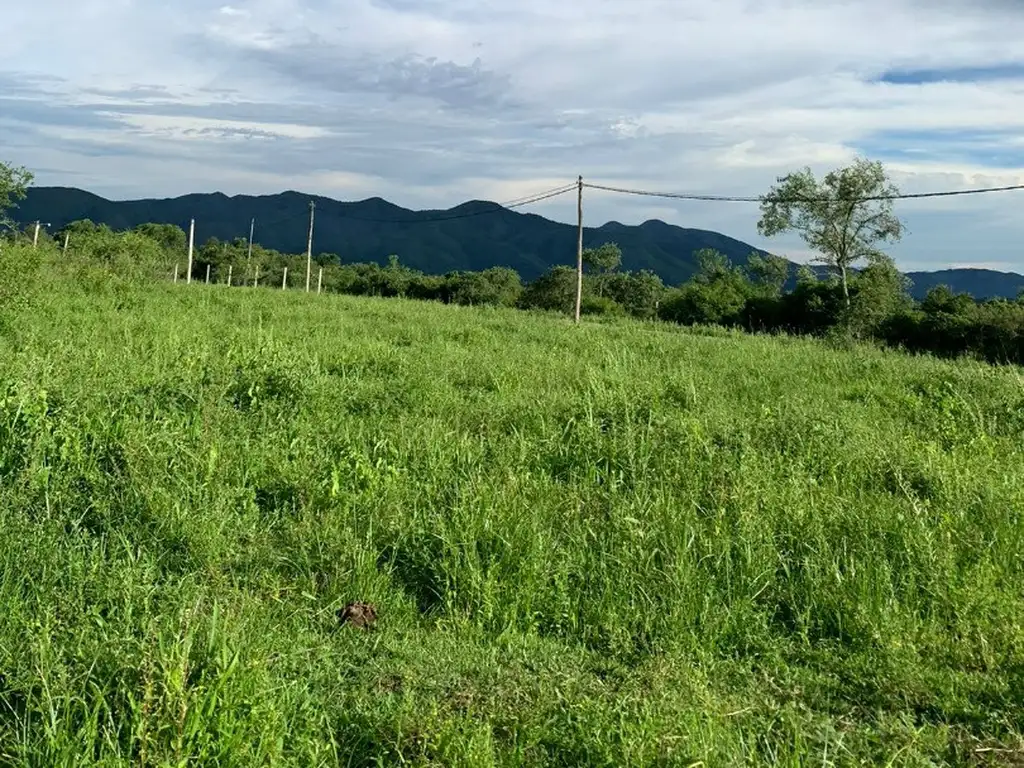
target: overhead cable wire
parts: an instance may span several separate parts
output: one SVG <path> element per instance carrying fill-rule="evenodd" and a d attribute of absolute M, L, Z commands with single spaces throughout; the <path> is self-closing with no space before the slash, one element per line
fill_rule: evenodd
<path fill-rule="evenodd" d="M 431 217 L 423 217 L 399 219 L 390 219 L 348 216 L 342 212 L 341 217 L 351 220 L 374 223 L 405 224 L 431 223 L 465 218 L 511 210 L 562 195 L 576 189 L 578 185 L 574 182 L 554 189 L 532 195 L 514 199 L 503 203 L 493 203 L 491 208 Z"/>
<path fill-rule="evenodd" d="M 767 199 L 779 202 L 833 202 L 837 200 L 852 202 L 862 202 L 882 200 L 914 199 L 959 196 L 1020 190 L 1024 190 L 1024 184 L 989 188 L 920 193 L 905 193 L 890 195 L 880 195 L 851 198 L 782 197 L 778 198 L 770 198 L 766 195 L 756 196 L 701 195 L 697 194 L 662 192 L 632 189 L 584 182 L 583 187 L 624 194 L 674 199 L 698 201 L 759 203 Z"/>

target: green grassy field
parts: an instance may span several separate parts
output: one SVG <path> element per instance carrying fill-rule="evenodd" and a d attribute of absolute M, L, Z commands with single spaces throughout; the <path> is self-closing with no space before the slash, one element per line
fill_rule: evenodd
<path fill-rule="evenodd" d="M 636 322 L 572 324 L 556 318 L 417 303 L 198 286 L 65 283 L 54 278 L 9 301 L 0 318 L 0 766 L 630 765 L 1020 765 L 1024 763 L 1024 383 L 1021 370 L 914 358 L 862 347 L 839 351 L 811 341 L 694 333 Z M 369 630 L 338 622 L 336 612 L 355 599 L 374 604 L 378 618 Z"/>

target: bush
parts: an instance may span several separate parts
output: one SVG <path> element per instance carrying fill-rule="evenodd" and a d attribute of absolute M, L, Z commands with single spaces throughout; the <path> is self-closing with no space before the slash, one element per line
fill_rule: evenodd
<path fill-rule="evenodd" d="M 166 279 L 174 273 L 175 256 L 150 237 L 137 231 L 116 232 L 106 227 L 95 227 L 91 228 L 79 222 L 79 226 L 66 228 L 71 233 L 75 243 L 69 249 L 71 258 L 80 263 L 89 263 L 132 283 L 147 282 L 156 279 Z"/>
<path fill-rule="evenodd" d="M 666 294 L 666 287 L 659 276 L 647 270 L 636 272 L 614 273 L 600 276 L 600 294 L 612 299 L 630 315 L 649 320 L 657 315 L 660 302 Z"/>
<path fill-rule="evenodd" d="M 461 272 L 451 273 L 447 278 L 448 302 L 466 305 L 487 305 L 511 307 L 515 306 L 522 296 L 523 286 L 519 274 L 514 270 L 502 267 L 495 267 L 478 272 Z"/>
<path fill-rule="evenodd" d="M 577 278 L 576 270 L 571 267 L 559 265 L 552 268 L 526 287 L 520 299 L 519 306 L 526 309 L 536 309 L 566 313 L 574 312 Z"/>
<path fill-rule="evenodd" d="M 725 325 L 738 324 L 741 320 L 747 297 L 733 285 L 723 282 L 704 284 L 692 282 L 669 294 L 660 306 L 658 314 L 661 319 L 688 325 Z"/>
<path fill-rule="evenodd" d="M 12 332 L 14 319 L 20 313 L 28 309 L 38 280 L 43 260 L 43 251 L 28 246 L 3 243 L 0 246 L 0 334 L 8 335 Z"/>
<path fill-rule="evenodd" d="M 440 301 L 446 301 L 449 293 L 448 280 L 444 277 L 429 275 L 415 276 L 409 283 L 406 295 L 410 298 L 419 300 Z"/>
<path fill-rule="evenodd" d="M 590 315 L 623 316 L 627 313 L 622 306 L 610 298 L 598 296 L 584 296 L 581 302 L 581 314 Z"/>

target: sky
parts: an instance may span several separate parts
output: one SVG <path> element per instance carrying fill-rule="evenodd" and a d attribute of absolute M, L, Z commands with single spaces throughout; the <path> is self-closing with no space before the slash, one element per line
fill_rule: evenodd
<path fill-rule="evenodd" d="M 766 193 L 781 175 L 809 167 L 818 175 L 862 157 L 883 161 L 903 193 L 1024 185 L 1024 0 L 501 0 L 150 0 L 36 0 L 7 4 L 1 15 L 8 33 L 0 50 L 0 159 L 34 170 L 37 184 L 77 186 L 115 200 L 192 193 L 261 194 L 290 190 L 354 201 L 378 195 L 408 208 L 447 208 L 472 198 L 504 202 L 576 180 L 657 191 L 751 196 Z M 970 266 L 1024 272 L 1024 191 L 898 202 L 908 234 L 889 250 L 905 270 Z M 633 225 L 654 217 L 681 226 L 715 230 L 802 262 L 812 256 L 797 236 L 759 238 L 757 204 L 678 201 L 587 190 L 583 206 L 588 226 L 614 220 Z M 575 221 L 576 198 L 567 194 L 528 209 L 558 221 Z"/>

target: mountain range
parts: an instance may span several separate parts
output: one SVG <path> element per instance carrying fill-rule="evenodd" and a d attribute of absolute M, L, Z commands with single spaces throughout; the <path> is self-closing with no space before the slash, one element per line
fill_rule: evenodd
<path fill-rule="evenodd" d="M 478 270 L 493 266 L 511 266 L 526 280 L 534 279 L 554 264 L 574 263 L 578 230 L 573 225 L 556 222 L 534 214 L 505 209 L 493 202 L 474 200 L 446 210 L 410 211 L 377 197 L 353 203 L 291 191 L 273 195 L 192 194 L 174 198 L 112 201 L 80 189 L 64 187 L 32 187 L 13 215 L 22 224 L 43 220 L 52 232 L 75 220 L 87 219 L 121 230 L 149 222 L 176 224 L 187 231 L 191 218 L 196 220 L 196 245 L 214 236 L 222 241 L 248 237 L 251 223 L 255 220 L 254 241 L 265 247 L 288 253 L 305 252 L 310 201 L 314 201 L 314 253 L 335 255 L 345 262 L 386 262 L 389 255 L 397 254 L 403 264 L 436 275 L 454 270 Z M 699 268 L 693 253 L 703 248 L 715 248 L 740 265 L 752 252 L 765 253 L 744 242 L 713 231 L 678 227 L 656 219 L 632 226 L 613 221 L 599 227 L 583 229 L 585 247 L 614 241 L 622 248 L 624 270 L 650 269 L 672 285 L 688 280 Z M 1024 288 L 1024 276 L 979 268 L 907 273 L 913 283 L 912 293 L 919 298 L 938 283 L 980 298 L 1017 296 Z"/>

